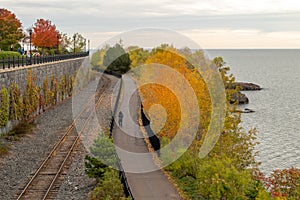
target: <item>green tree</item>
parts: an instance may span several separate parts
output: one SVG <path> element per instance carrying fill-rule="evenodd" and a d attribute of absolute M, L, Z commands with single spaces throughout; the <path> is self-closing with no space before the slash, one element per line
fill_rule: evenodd
<path fill-rule="evenodd" d="M 22 29 L 22 25 L 21 23 L 12 12 L 6 9 L 0 9 L 0 50 L 9 50 L 17 44 L 24 36 Z"/>
<path fill-rule="evenodd" d="M 71 52 L 85 52 L 86 50 L 86 39 L 80 34 L 79 33 L 75 33 L 72 38 L 70 46 Z"/>
<path fill-rule="evenodd" d="M 110 47 L 107 51 L 104 57 L 103 64 L 107 67 L 106 71 L 111 71 L 118 72 L 123 74 L 127 72 L 130 68 L 131 61 L 128 53 L 126 53 L 122 46 L 120 44 L 116 44 L 114 47 Z"/>
<path fill-rule="evenodd" d="M 100 133 L 97 139 L 96 138 L 93 145 L 90 149 L 91 152 L 93 156 L 106 165 L 110 166 L 117 167 L 117 155 L 115 149 L 115 147 L 112 141 L 112 139 L 108 138 L 104 133 Z"/>
<path fill-rule="evenodd" d="M 227 88 L 228 85 L 233 83 L 235 80 L 235 78 L 232 73 L 228 75 L 229 71 L 230 71 L 230 67 L 224 65 L 226 64 L 223 59 L 222 57 L 215 57 L 213 60 L 213 62 L 217 67 L 218 68 L 223 80 L 225 87 Z"/>
<path fill-rule="evenodd" d="M 85 168 L 86 166 L 85 173 L 89 176 L 87 177 L 99 179 L 103 177 L 104 174 L 107 169 L 107 166 L 101 162 L 101 161 L 94 157 L 88 156 L 88 154 L 85 158 Z"/>
<path fill-rule="evenodd" d="M 60 40 L 59 51 L 61 53 L 67 53 L 70 51 L 68 50 L 72 48 L 71 44 L 72 46 L 72 40 L 66 33 L 62 33 L 60 34 L 61 38 L 60 37 L 61 42 Z"/>
<path fill-rule="evenodd" d="M 108 49 L 110 48 L 109 45 L 107 45 L 102 48 L 98 50 L 94 53 L 92 55 L 91 60 L 91 64 L 93 67 L 93 69 L 103 71 L 105 70 L 105 67 L 103 63 L 104 61 L 104 57 Z"/>

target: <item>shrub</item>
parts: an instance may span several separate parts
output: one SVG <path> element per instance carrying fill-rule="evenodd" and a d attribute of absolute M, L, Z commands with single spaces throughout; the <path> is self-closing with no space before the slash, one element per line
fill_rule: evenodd
<path fill-rule="evenodd" d="M 3 87 L 1 91 L 0 104 L 0 127 L 2 127 L 6 126 L 7 123 L 9 118 L 9 100 L 8 93 L 7 89 Z"/>
<path fill-rule="evenodd" d="M 22 102 L 21 93 L 18 85 L 14 83 L 12 83 L 10 89 L 10 101 L 9 118 L 12 120 L 19 120 L 21 118 L 22 114 L 23 106 Z"/>
<path fill-rule="evenodd" d="M 27 119 L 32 115 L 33 115 L 35 111 L 37 111 L 39 104 L 39 88 L 36 86 L 34 78 L 31 70 L 28 70 L 27 83 L 27 84 L 23 97 L 24 110 L 23 114 L 25 118 L 26 119 Z"/>
<path fill-rule="evenodd" d="M 48 77 L 47 75 L 43 83 L 43 87 L 44 103 L 45 107 L 48 107 L 50 105 L 51 99 L 51 92 L 49 88 L 49 82 Z"/>
<path fill-rule="evenodd" d="M 124 200 L 128 199 L 129 200 L 131 198 L 126 198 L 125 194 L 124 193 L 123 186 L 120 179 L 119 180 L 119 175 L 118 171 L 108 168 L 105 172 L 102 179 L 94 190 L 91 196 L 91 200 L 103 199 L 108 200 Z"/>
<path fill-rule="evenodd" d="M 95 178 L 99 180 L 101 178 L 102 178 L 106 170 L 107 166 L 105 165 L 100 161 L 97 158 L 93 157 L 87 155 L 85 158 L 85 173 L 91 178 Z"/>
<path fill-rule="evenodd" d="M 300 199 L 300 169 L 299 169 L 292 167 L 288 169 L 276 170 L 273 171 L 270 176 L 267 180 L 267 184 L 271 190 L 272 195 L 276 197 L 287 197 L 292 200 Z"/>
<path fill-rule="evenodd" d="M 16 126 L 10 131 L 5 135 L 4 136 L 5 139 L 10 140 L 17 140 L 24 135 L 30 132 L 34 126 L 34 124 L 33 123 L 29 123 L 29 122 L 24 121 L 20 123 Z"/>
<path fill-rule="evenodd" d="M 21 56 L 20 53 L 12 51 L 0 51 L 0 59 L 3 59 L 15 57 L 16 59 L 16 57 L 20 57 Z"/>
<path fill-rule="evenodd" d="M 57 98 L 59 90 L 59 84 L 57 78 L 58 77 L 52 76 L 51 79 L 50 87 L 51 95 L 51 101 L 50 99 L 51 105 L 55 105 L 57 102 Z"/>
<path fill-rule="evenodd" d="M 206 199 L 255 199 L 259 192 L 259 190 L 263 188 L 259 181 L 256 181 L 252 179 L 250 171 L 246 170 L 239 171 L 233 165 L 231 160 L 223 157 L 222 159 L 218 158 L 212 158 L 203 160 L 198 169 L 197 179 L 198 185 L 198 190 L 202 197 Z"/>
<path fill-rule="evenodd" d="M 105 135 L 104 133 L 100 133 L 99 137 L 98 138 L 94 140 L 94 143 L 92 147 L 90 148 L 91 152 L 95 158 L 102 161 L 105 165 L 111 166 L 115 168 L 117 168 L 117 155 L 115 149 L 115 147 L 112 140 L 106 136 Z"/>

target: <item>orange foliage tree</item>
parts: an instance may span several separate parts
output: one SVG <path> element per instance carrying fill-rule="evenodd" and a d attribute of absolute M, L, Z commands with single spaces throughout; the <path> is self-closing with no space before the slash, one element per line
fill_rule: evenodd
<path fill-rule="evenodd" d="M 5 50 L 9 50 L 12 44 L 13 45 L 14 45 L 18 43 L 18 41 L 24 37 L 24 35 L 21 28 L 22 26 L 21 22 L 16 17 L 13 13 L 6 9 L 0 9 L 0 49 Z"/>
<path fill-rule="evenodd" d="M 34 30 L 32 36 L 32 41 L 34 45 L 43 49 L 44 48 L 50 48 L 55 46 L 59 44 L 61 36 L 60 36 L 59 32 L 54 24 L 52 24 L 50 20 L 38 19 L 36 23 L 35 24 Z"/>
<path fill-rule="evenodd" d="M 145 63 L 150 65 L 154 63 L 170 67 L 173 71 L 183 78 L 177 78 L 165 71 L 159 70 L 159 68 L 154 65 L 152 70 L 145 71 L 139 74 L 142 79 L 150 79 L 156 83 L 163 82 L 168 84 L 164 87 L 158 84 L 150 84 L 140 87 L 140 91 L 142 95 L 144 107 L 147 113 L 153 104 L 159 104 L 164 108 L 167 115 L 165 124 L 164 125 L 157 134 L 161 137 L 165 137 L 172 139 L 177 133 L 179 127 L 187 133 L 188 133 L 192 123 L 199 127 L 198 136 L 201 136 L 208 126 L 211 112 L 211 104 L 208 89 L 203 79 L 197 70 L 187 62 L 187 58 L 183 57 L 174 47 L 168 47 L 165 49 L 154 49 L 150 54 Z M 200 116 L 199 121 L 191 121 L 190 116 L 181 112 L 183 103 L 192 110 L 198 109 Z M 188 89 L 192 89 L 196 97 L 198 108 L 192 108 L 192 104 L 193 100 L 191 96 L 185 94 Z M 149 117 L 154 124 L 157 117 L 157 121 L 161 121 L 160 117 L 162 113 L 158 112 Z M 185 87 L 183 82 L 188 82 Z M 169 90 L 173 87 L 174 91 Z"/>

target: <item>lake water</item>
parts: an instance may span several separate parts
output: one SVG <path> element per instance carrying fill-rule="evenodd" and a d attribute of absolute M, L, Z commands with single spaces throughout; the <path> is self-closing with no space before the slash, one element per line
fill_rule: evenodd
<path fill-rule="evenodd" d="M 231 67 L 231 71 L 235 76 L 237 81 L 252 82 L 260 85 L 264 89 L 260 91 L 252 91 L 244 92 L 249 98 L 250 103 L 240 107 L 254 109 L 255 113 L 242 114 L 242 126 L 247 130 L 255 126 L 258 131 L 258 139 L 260 143 L 256 148 L 260 153 L 257 160 L 262 162 L 261 169 L 264 173 L 269 173 L 273 170 L 287 168 L 292 166 L 300 168 L 300 50 L 208 50 L 210 57 L 222 56 L 227 64 Z"/>

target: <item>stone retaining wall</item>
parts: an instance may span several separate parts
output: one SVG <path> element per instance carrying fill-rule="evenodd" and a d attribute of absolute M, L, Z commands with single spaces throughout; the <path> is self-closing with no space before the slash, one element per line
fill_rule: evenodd
<path fill-rule="evenodd" d="M 74 59 L 66 60 L 56 62 L 40 64 L 36 65 L 21 67 L 8 69 L 4 70 L 0 70 L 0 90 L 3 86 L 9 90 L 11 83 L 17 83 L 21 91 L 22 92 L 23 92 L 25 88 L 27 83 L 26 81 L 29 68 L 32 72 L 32 74 L 35 79 L 35 81 L 36 85 L 42 87 L 44 81 L 47 76 L 49 80 L 53 75 L 59 79 L 63 74 L 70 75 L 75 75 L 76 70 L 78 70 L 85 58 L 78 58 Z"/>
<path fill-rule="evenodd" d="M 8 94 L 13 83 L 18 85 L 21 93 L 23 95 L 27 85 L 27 78 L 30 70 L 36 86 L 42 89 L 45 80 L 48 76 L 49 86 L 50 84 L 51 77 L 55 77 L 59 81 L 64 74 L 67 77 L 73 76 L 75 78 L 77 70 L 85 63 L 82 62 L 86 59 L 83 56 L 82 58 L 78 58 L 60 61 L 22 67 L 6 69 L 4 70 L 0 70 L 0 92 L 2 88 L 7 88 Z M 0 128 L 0 135 L 7 133 L 15 126 L 20 122 L 17 120 L 12 121 L 10 119 L 5 126 Z M 0 107 L 1 109 L 1 104 Z"/>

